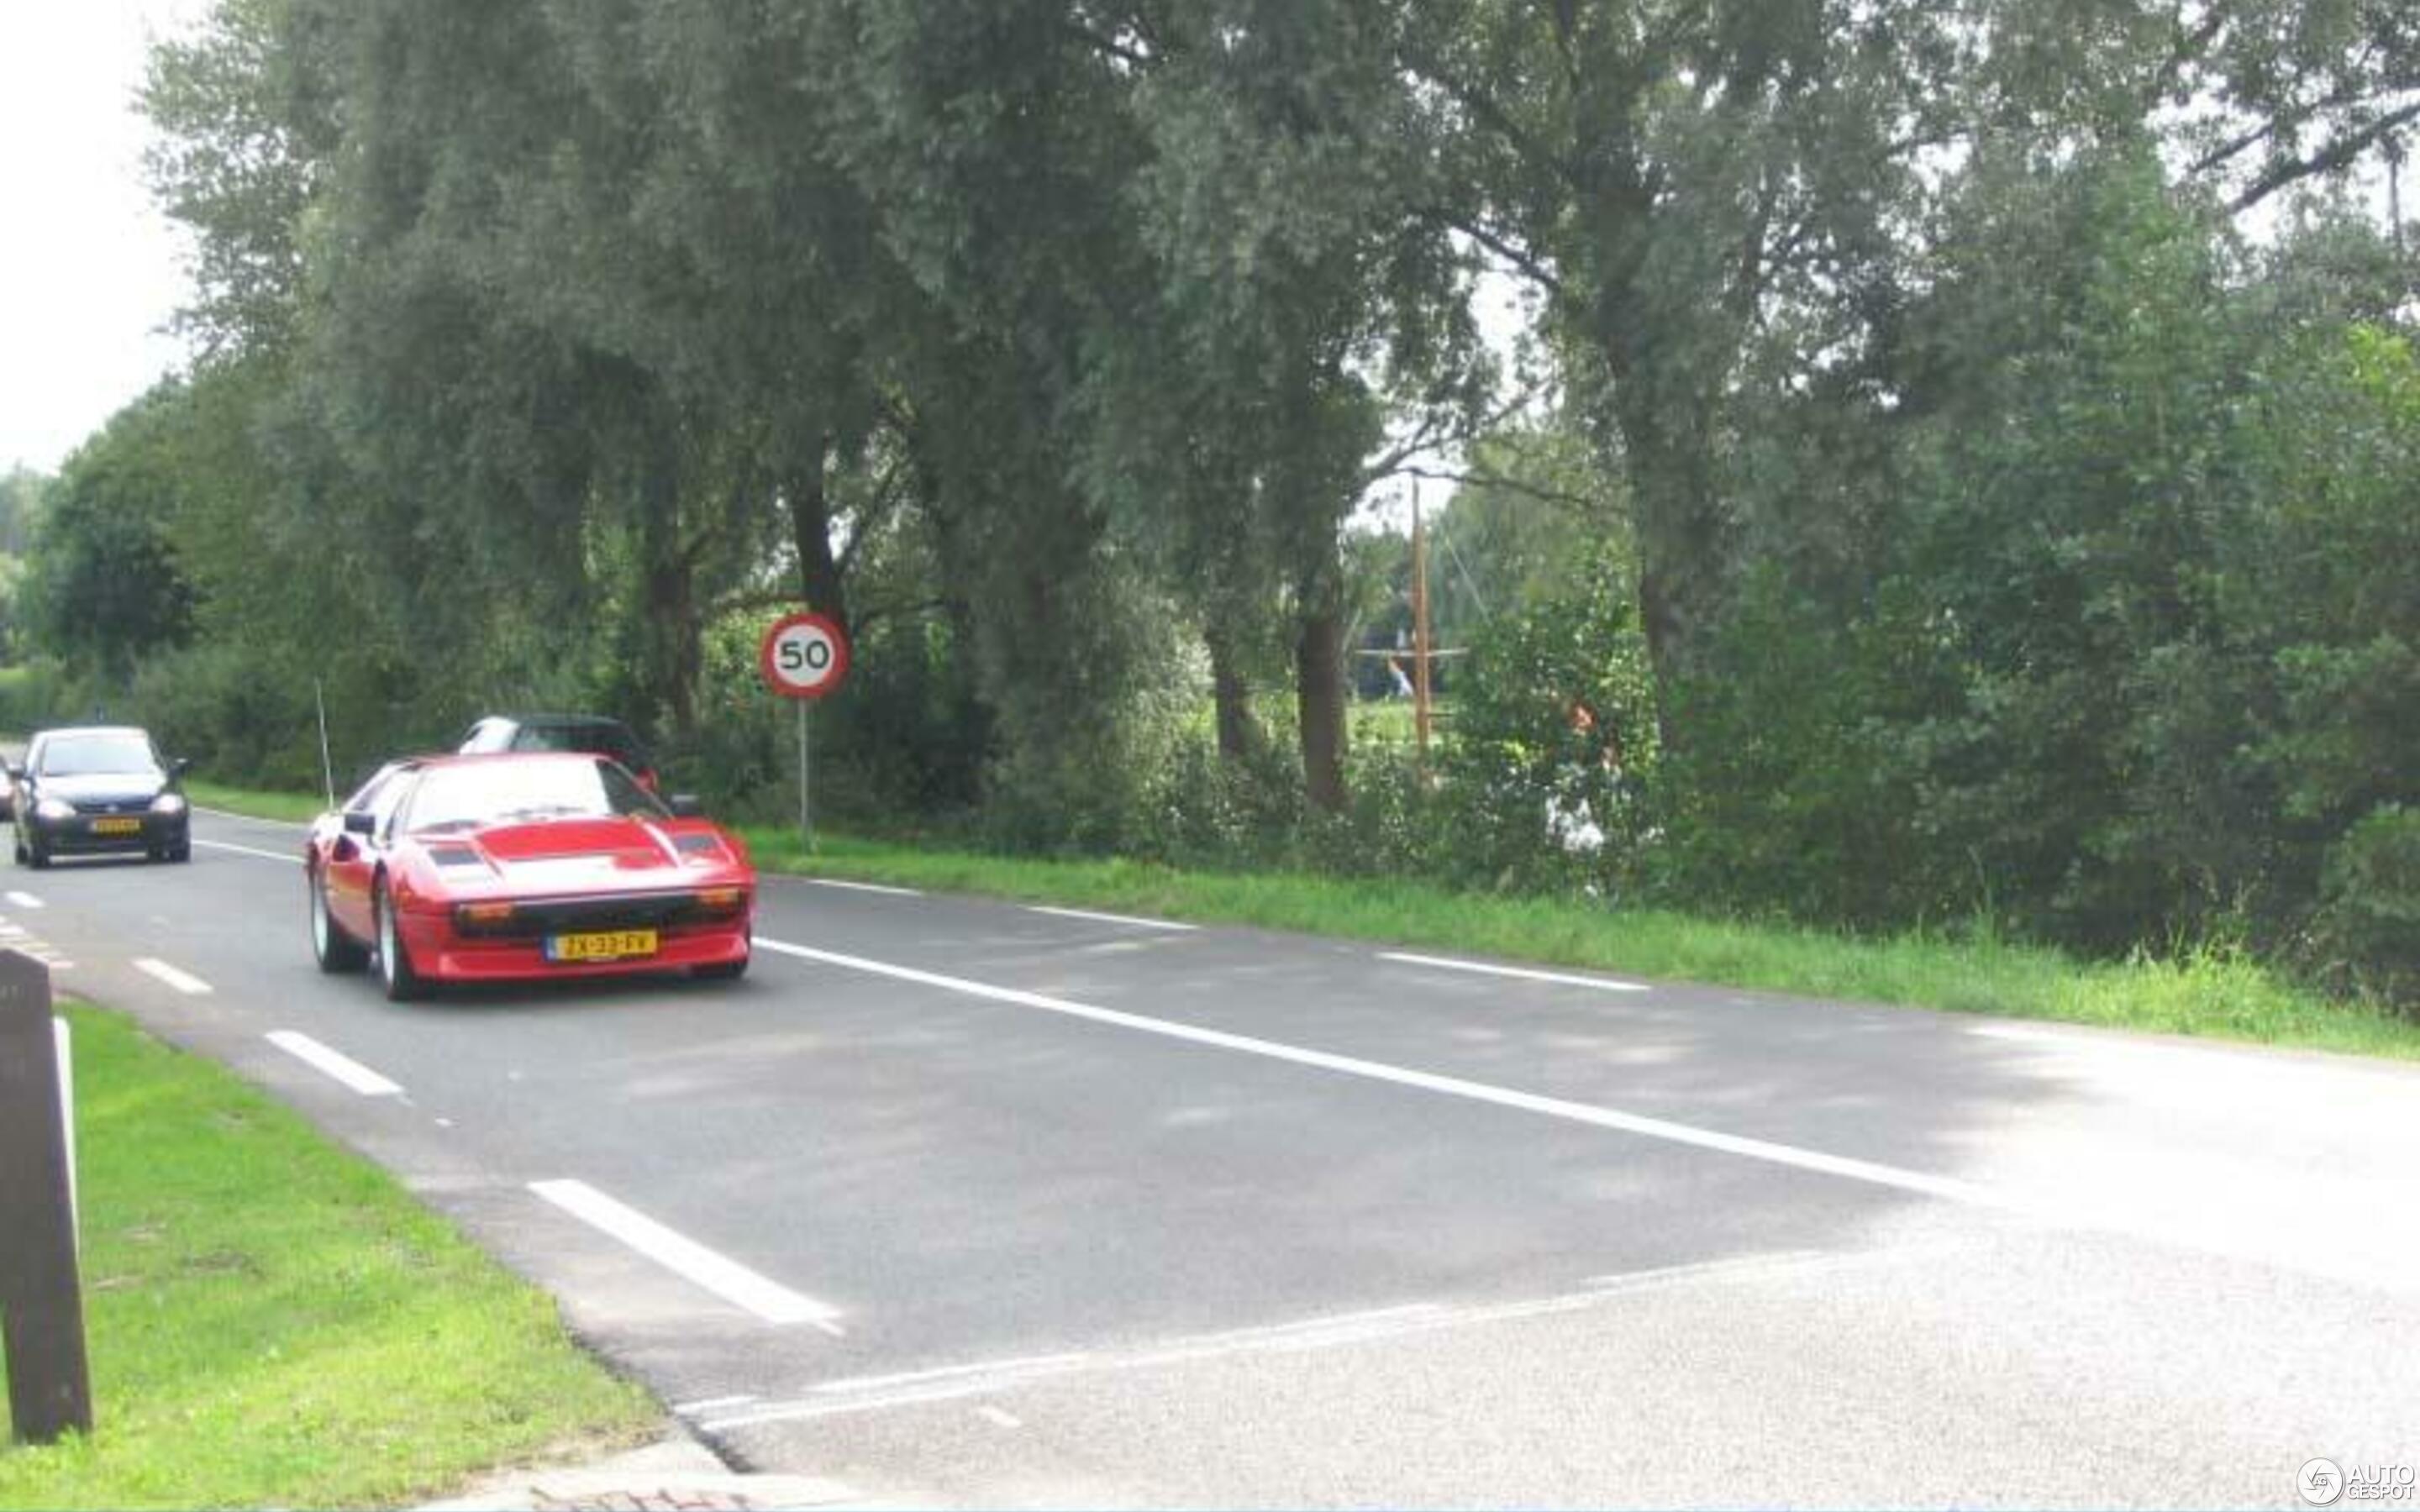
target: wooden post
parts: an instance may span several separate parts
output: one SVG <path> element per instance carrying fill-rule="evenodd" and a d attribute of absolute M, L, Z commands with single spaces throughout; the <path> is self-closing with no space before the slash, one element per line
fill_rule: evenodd
<path fill-rule="evenodd" d="M 1419 479 L 1412 481 L 1412 579 L 1411 591 L 1414 625 L 1414 693 L 1417 750 L 1420 763 L 1425 765 L 1429 751 L 1431 726 L 1431 656 L 1425 533 L 1419 501 Z"/>
<path fill-rule="evenodd" d="M 0 1350 L 4 1349 L 15 1437 L 28 1444 L 53 1442 L 70 1430 L 90 1433 L 92 1415 L 79 1281 L 72 1190 L 48 967 L 33 958 L 13 949 L 0 951 Z"/>

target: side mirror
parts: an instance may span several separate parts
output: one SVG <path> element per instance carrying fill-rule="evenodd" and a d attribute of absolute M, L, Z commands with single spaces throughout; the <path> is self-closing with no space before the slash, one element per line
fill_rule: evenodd
<path fill-rule="evenodd" d="M 10 761 L 6 764 L 6 773 L 11 779 L 23 781 L 26 777 L 26 769 L 22 762 Z"/>
<path fill-rule="evenodd" d="M 348 811 L 343 815 L 342 824 L 344 833 L 366 837 L 374 834 L 376 825 L 375 814 L 365 811 Z"/>
<path fill-rule="evenodd" d="M 181 779 L 191 770 L 192 763 L 190 759 L 180 757 L 170 761 L 168 771 L 171 779 Z"/>
<path fill-rule="evenodd" d="M 701 799 L 694 795 L 675 794 L 667 798 L 668 806 L 675 818 L 699 818 L 705 815 L 705 807 Z"/>

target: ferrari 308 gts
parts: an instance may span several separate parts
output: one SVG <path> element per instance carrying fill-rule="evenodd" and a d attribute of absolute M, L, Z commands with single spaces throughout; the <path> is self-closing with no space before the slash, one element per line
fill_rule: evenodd
<path fill-rule="evenodd" d="M 389 998 L 410 999 L 435 983 L 530 980 L 679 970 L 703 978 L 737 979 L 749 965 L 755 875 L 742 841 L 698 814 L 693 799 L 659 800 L 613 760 L 576 753 L 515 753 L 399 760 L 380 769 L 336 811 L 323 814 L 310 826 L 305 855 L 311 940 L 321 970 L 340 973 L 374 964 Z"/>

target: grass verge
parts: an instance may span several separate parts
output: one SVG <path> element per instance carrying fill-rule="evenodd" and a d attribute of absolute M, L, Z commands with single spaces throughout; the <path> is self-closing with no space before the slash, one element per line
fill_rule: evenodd
<path fill-rule="evenodd" d="M 307 823 L 328 808 L 322 795 L 245 790 L 189 778 L 181 784 L 184 792 L 194 805 L 294 823 Z"/>
<path fill-rule="evenodd" d="M 171 1049 L 115 1014 L 72 1007 L 86 1319 L 97 1431 L 55 1445 L 0 1448 L 0 1508 L 389 1505 L 447 1491 L 476 1473 L 548 1451 L 634 1442 L 659 1416 L 644 1392 L 610 1374 L 567 1338 L 550 1298 L 508 1273 L 406 1194 L 388 1174 L 335 1148 L 293 1114 L 207 1061 Z"/>
<path fill-rule="evenodd" d="M 1120 860 L 1044 860 L 910 846 L 824 834 L 811 856 L 788 828 L 763 826 L 745 830 L 759 865 L 772 871 L 1372 940 L 1679 980 L 2420 1060 L 2420 1024 L 2372 1003 L 2348 1003 L 2304 988 L 2242 952 L 2208 949 L 2174 959 L 2094 962 L 1983 935 L 1916 933 L 1884 939 L 1853 938 L 1823 931 L 1715 919 L 1654 909 L 1610 910 L 1575 902 L 1459 893 L 1418 883 L 1289 874 L 1188 872 Z M 212 806 L 285 818 L 301 799 L 212 788 Z"/>

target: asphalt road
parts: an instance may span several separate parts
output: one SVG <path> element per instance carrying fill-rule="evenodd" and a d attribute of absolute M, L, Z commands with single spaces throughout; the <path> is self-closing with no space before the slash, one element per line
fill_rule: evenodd
<path fill-rule="evenodd" d="M 202 814 L 189 867 L 85 862 L 0 875 L 0 937 L 63 962 L 58 982 L 237 1069 L 372 1157 L 562 1301 L 575 1326 L 741 1464 L 833 1476 L 881 1501 L 987 1504 L 2298 1505 L 2296 1472 L 2314 1456 L 2353 1466 L 2420 1463 L 2420 1071 L 2408 1067 L 1598 977 L 1503 975 L 1353 944 L 768 878 L 748 980 L 490 991 L 389 1006 L 367 979 L 319 976 L 306 947 L 298 827 Z"/>

